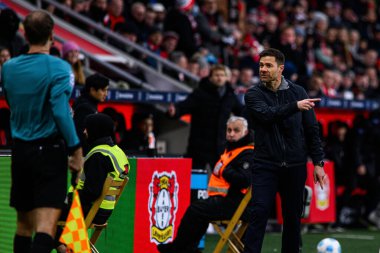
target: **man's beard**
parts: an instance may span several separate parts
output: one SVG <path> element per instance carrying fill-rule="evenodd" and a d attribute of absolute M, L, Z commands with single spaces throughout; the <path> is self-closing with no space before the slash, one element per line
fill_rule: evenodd
<path fill-rule="evenodd" d="M 270 80 L 266 81 L 262 81 L 263 85 L 267 88 L 271 90 L 274 90 L 275 88 L 275 84 L 276 84 L 275 80 Z"/>

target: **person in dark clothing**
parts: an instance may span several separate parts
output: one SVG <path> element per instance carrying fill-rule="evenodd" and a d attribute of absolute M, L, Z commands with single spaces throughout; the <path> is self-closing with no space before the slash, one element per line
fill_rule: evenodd
<path fill-rule="evenodd" d="M 80 177 L 77 187 L 84 215 L 85 217 L 91 208 L 93 203 L 101 195 L 104 183 L 108 175 L 123 181 L 129 172 L 129 165 L 128 160 L 124 152 L 113 142 L 114 134 L 114 123 L 111 117 L 102 113 L 88 115 L 84 120 L 85 134 L 90 150 L 85 160 L 84 169 Z M 98 211 L 93 221 L 96 224 L 105 224 L 111 215 L 115 204 L 110 206 L 102 202 Z M 67 252 L 65 245 L 59 244 L 58 240 L 62 232 L 62 227 L 58 227 L 57 232 L 56 241 L 58 244 L 57 251 L 63 253 Z M 62 211 L 61 220 L 66 220 L 70 207 L 69 203 Z M 68 195 L 69 202 L 71 205 L 72 197 L 72 190 Z"/>
<path fill-rule="evenodd" d="M 260 57 L 259 73 L 261 83 L 248 91 L 245 97 L 246 108 L 251 119 L 252 127 L 255 132 L 255 151 L 252 181 L 254 192 L 252 199 L 252 215 L 245 239 L 244 253 L 252 252 L 259 253 L 261 249 L 266 225 L 277 191 L 279 192 L 282 200 L 282 213 L 284 220 L 282 242 L 282 253 L 299 253 L 300 237 L 300 223 L 302 211 L 304 187 L 306 179 L 306 165 L 308 152 L 314 164 L 314 181 L 323 188 L 325 176 L 323 160 L 324 156 L 319 135 L 319 128 L 313 108 L 319 99 L 309 99 L 305 90 L 301 87 L 285 79 L 282 75 L 284 68 L 285 57 L 280 51 L 270 48 L 261 52 Z"/>
<path fill-rule="evenodd" d="M 154 121 L 152 113 L 139 112 L 135 112 L 132 117 L 132 130 L 128 131 L 123 139 L 120 144 L 120 147 L 130 155 L 143 156 L 154 156 L 156 151 L 155 138 L 153 131 L 154 127 Z"/>
<path fill-rule="evenodd" d="M 179 226 L 176 238 L 172 243 L 158 245 L 159 252 L 164 253 L 185 253 L 197 252 L 197 245 L 207 229 L 209 222 L 215 220 L 231 219 L 251 183 L 251 175 L 253 163 L 253 137 L 249 134 L 247 120 L 241 117 L 232 116 L 228 121 L 226 135 L 227 142 L 224 154 L 220 156 L 220 160 L 216 163 L 212 173 L 208 187 L 209 198 L 192 203 L 186 211 Z M 243 215 L 247 217 L 249 212 L 248 208 Z"/>
<path fill-rule="evenodd" d="M 0 11 L 0 47 L 8 48 L 13 58 L 14 57 L 20 55 L 22 50 L 27 44 L 25 40 L 22 35 L 18 33 L 19 26 L 20 20 L 15 11 L 8 8 L 6 8 Z"/>
<path fill-rule="evenodd" d="M 169 107 L 168 115 L 173 118 L 178 118 L 185 114 L 191 114 L 191 124 L 190 133 L 187 151 L 187 156 L 193 158 L 193 168 L 198 169 L 203 169 L 208 165 L 213 166 L 224 149 L 225 141 L 224 135 L 226 128 L 226 123 L 231 114 L 240 115 L 242 110 L 242 106 L 233 90 L 227 82 L 227 75 L 225 66 L 221 65 L 216 65 L 211 68 L 209 77 L 201 80 L 199 87 L 192 92 L 185 100 Z"/>
<path fill-rule="evenodd" d="M 194 0 L 187 0 L 183 1 L 181 0 L 177 0 L 174 8 L 171 8 L 168 13 L 164 23 L 164 31 L 173 31 L 177 33 L 179 38 L 178 44 L 176 50 L 184 52 L 189 59 L 197 50 L 201 44 L 201 39 L 200 35 L 198 31 L 198 26 L 196 21 L 194 17 L 191 13 L 191 11 L 195 2 Z"/>
<path fill-rule="evenodd" d="M 98 102 L 104 102 L 107 96 L 108 92 L 109 83 L 109 79 L 104 76 L 100 74 L 94 74 L 86 78 L 86 83 L 81 95 L 74 103 L 72 107 L 74 112 L 74 121 L 77 133 L 79 137 L 82 144 L 84 150 L 84 154 L 86 154 L 88 150 L 85 137 L 83 133 L 84 129 L 84 120 L 88 115 L 93 114 L 98 112 Z"/>

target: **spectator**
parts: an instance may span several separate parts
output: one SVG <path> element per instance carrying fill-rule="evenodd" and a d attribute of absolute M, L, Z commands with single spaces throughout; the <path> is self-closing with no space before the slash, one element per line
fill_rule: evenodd
<path fill-rule="evenodd" d="M 103 24 L 104 19 L 107 14 L 107 0 L 93 0 L 91 4 L 88 15 L 90 19 L 92 19 L 94 22 Z"/>
<path fill-rule="evenodd" d="M 111 107 L 107 107 L 103 109 L 102 113 L 106 114 L 111 117 L 114 123 L 115 135 L 114 142 L 118 145 L 120 144 L 122 139 L 125 137 L 126 133 L 126 124 L 125 119 L 123 114 L 115 110 L 115 109 Z"/>
<path fill-rule="evenodd" d="M 158 56 L 162 55 L 161 54 L 161 46 L 163 38 L 162 32 L 157 28 L 155 28 L 151 30 L 147 41 L 143 43 L 143 46 L 149 50 L 150 51 L 154 53 Z M 158 68 L 157 62 L 154 58 L 147 56 L 145 60 L 149 66 L 150 66 L 156 69 Z"/>
<path fill-rule="evenodd" d="M 185 114 L 191 114 L 191 125 L 187 151 L 186 156 L 193 158 L 193 169 L 204 169 L 208 166 L 213 166 L 222 152 L 225 144 L 225 137 L 226 123 L 231 113 L 237 115 L 241 114 L 242 106 L 227 81 L 227 74 L 225 66 L 221 65 L 216 65 L 211 68 L 209 77 L 201 80 L 199 86 L 183 101 L 175 105 L 171 104 L 167 113 L 172 118 L 178 118 Z"/>
<path fill-rule="evenodd" d="M 197 23 L 194 17 L 191 13 L 195 0 L 176 0 L 176 7 L 171 9 L 168 13 L 164 25 L 164 31 L 172 31 L 176 32 L 179 36 L 178 47 L 177 49 L 185 53 L 187 57 L 191 57 L 196 51 L 201 44 L 201 40 L 198 29 Z"/>
<path fill-rule="evenodd" d="M 240 94 L 244 94 L 249 89 L 259 82 L 258 80 L 255 80 L 254 75 L 254 71 L 250 68 L 246 68 L 246 67 L 241 69 L 238 84 L 237 82 L 237 86 L 235 90 L 235 93 Z"/>
<path fill-rule="evenodd" d="M 157 2 L 150 5 L 150 7 L 156 14 L 155 26 L 161 30 L 162 32 L 164 29 L 164 23 L 166 16 L 166 10 L 164 5 L 160 3 Z"/>
<path fill-rule="evenodd" d="M 86 83 L 82 91 L 81 95 L 74 103 L 72 107 L 74 112 L 74 121 L 77 133 L 82 144 L 83 149 L 85 155 L 89 151 L 83 131 L 84 131 L 84 121 L 87 116 L 98 112 L 98 103 L 106 101 L 108 91 L 109 83 L 109 79 L 104 76 L 100 74 L 94 74 L 86 78 Z"/>
<path fill-rule="evenodd" d="M 10 148 L 12 144 L 11 130 L 10 127 L 10 113 L 11 115 L 10 109 L 2 107 L 4 108 L 0 108 L 0 147 L 3 148 Z"/>
<path fill-rule="evenodd" d="M 198 30 L 201 36 L 202 41 L 202 45 L 210 50 L 210 52 L 218 58 L 221 58 L 222 55 L 223 45 L 229 45 L 234 44 L 234 40 L 232 36 L 230 36 L 230 32 L 227 25 L 222 16 L 218 10 L 218 5 L 217 0 L 203 0 L 200 7 L 200 11 L 196 17 L 196 21 L 198 26 Z"/>
<path fill-rule="evenodd" d="M 150 30 L 150 29 L 145 22 L 146 14 L 146 8 L 144 4 L 140 2 L 136 2 L 132 4 L 130 14 L 130 22 L 132 22 L 137 28 L 139 32 L 138 35 L 138 43 L 142 43 L 147 41 Z"/>
<path fill-rule="evenodd" d="M 161 55 L 162 57 L 167 59 L 172 52 L 176 50 L 179 38 L 178 34 L 172 31 L 168 31 L 163 34 L 163 40 L 161 46 Z"/>
<path fill-rule="evenodd" d="M 188 69 L 188 60 L 186 56 L 183 52 L 177 51 L 175 51 L 170 54 L 169 59 L 172 62 L 183 69 L 186 70 Z M 176 70 L 170 70 L 166 69 L 165 72 L 170 76 L 176 80 L 180 82 L 187 83 L 188 80 L 187 79 L 184 73 L 175 71 Z"/>
<path fill-rule="evenodd" d="M 75 84 L 78 85 L 84 85 L 85 83 L 85 76 L 83 67 L 82 63 L 80 59 L 80 49 L 77 43 L 73 41 L 67 41 L 63 44 L 62 49 L 62 55 L 63 59 L 67 61 L 71 66 L 74 74 L 75 80 Z"/>
<path fill-rule="evenodd" d="M 5 48 L 0 48 L 0 84 L 1 82 L 1 73 L 2 67 L 5 62 L 11 58 L 11 55 L 9 49 Z"/>
<path fill-rule="evenodd" d="M 22 36 L 18 32 L 20 20 L 16 13 L 12 9 L 6 8 L 1 10 L 0 11 L 0 47 L 4 47 L 9 49 L 10 53 L 13 57 L 18 56 L 21 52 L 22 48 L 26 45 L 26 42 Z"/>
<path fill-rule="evenodd" d="M 130 155 L 147 156 L 151 156 L 155 155 L 156 151 L 156 144 L 154 130 L 154 119 L 152 114 L 143 112 L 135 112 L 132 117 L 132 129 L 126 133 L 125 137 L 121 140 L 120 146 L 124 151 Z"/>
<path fill-rule="evenodd" d="M 117 23 L 124 23 L 125 21 L 125 19 L 123 15 L 124 1 L 122 0 L 110 0 L 110 1 L 107 8 L 108 9 L 108 13 L 107 14 L 104 18 L 103 22 L 105 26 L 111 28 L 109 29 L 114 30 Z"/>

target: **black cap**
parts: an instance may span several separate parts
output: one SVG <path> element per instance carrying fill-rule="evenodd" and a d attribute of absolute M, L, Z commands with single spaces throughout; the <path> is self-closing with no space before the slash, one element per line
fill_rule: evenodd
<path fill-rule="evenodd" d="M 103 113 L 98 113 L 94 114 L 91 114 L 86 117 L 84 121 L 84 126 L 87 131 L 88 137 L 88 141 L 90 144 L 94 141 L 100 138 L 107 137 L 109 137 L 113 138 L 114 136 L 114 123 L 111 117 Z"/>

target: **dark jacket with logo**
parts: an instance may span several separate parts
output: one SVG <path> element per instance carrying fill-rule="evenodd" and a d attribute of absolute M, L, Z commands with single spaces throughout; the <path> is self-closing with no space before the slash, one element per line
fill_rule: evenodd
<path fill-rule="evenodd" d="M 250 89 L 245 96 L 245 102 L 248 113 L 251 115 L 252 126 L 255 132 L 255 160 L 282 166 L 300 165 L 306 163 L 308 154 L 310 155 L 314 163 L 321 161 L 324 157 L 319 134 L 319 127 L 313 110 L 304 111 L 300 111 L 297 106 L 297 101 L 308 98 L 306 91 L 300 86 L 292 83 L 282 77 L 282 82 L 278 91 L 274 92 L 260 84 Z"/>

